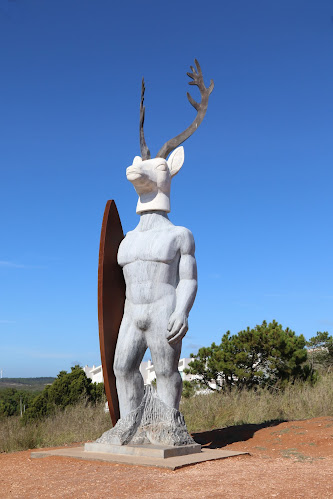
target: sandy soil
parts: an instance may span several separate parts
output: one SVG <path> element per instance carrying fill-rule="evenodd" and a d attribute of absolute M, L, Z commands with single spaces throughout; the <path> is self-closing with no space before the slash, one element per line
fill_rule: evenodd
<path fill-rule="evenodd" d="M 31 460 L 29 451 L 7 454 L 0 454 L 0 498 L 7 498 L 113 498 L 224 498 L 308 498 L 333 499 L 333 417 L 324 417 L 310 420 L 262 425 L 245 425 L 206 432 L 194 434 L 195 439 L 205 446 L 212 448 L 222 447 L 227 449 L 248 451 L 252 454 L 213 462 L 207 462 L 174 471 L 169 471 L 143 467 L 97 462 L 81 461 L 67 458 L 53 457 Z"/>

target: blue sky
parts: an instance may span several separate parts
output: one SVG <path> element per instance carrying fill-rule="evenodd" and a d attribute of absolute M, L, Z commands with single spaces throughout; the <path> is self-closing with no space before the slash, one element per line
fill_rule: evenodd
<path fill-rule="evenodd" d="M 146 140 L 154 156 L 163 143 L 186 128 L 196 115 L 186 98 L 187 89 L 198 100 L 197 87 L 189 87 L 186 73 L 196 57 L 200 61 L 207 85 L 212 77 L 216 84 L 203 125 L 185 144 L 185 165 L 173 181 L 171 221 L 192 229 L 196 242 L 200 290 L 190 316 L 190 329 L 183 345 L 183 357 L 220 338 L 226 330 L 236 333 L 243 328 L 274 319 L 308 338 L 318 331 L 333 331 L 332 198 L 333 160 L 333 0 L 309 0 L 212 0 L 206 4 L 196 1 L 176 1 L 38 0 L 0 0 L 0 102 L 0 367 L 6 376 L 52 376 L 74 364 L 100 364 L 96 299 L 98 253 L 101 222 L 106 201 L 115 198 L 125 232 L 137 225 L 136 195 L 124 172 L 139 152 L 138 131 L 141 76 L 146 80 Z"/>

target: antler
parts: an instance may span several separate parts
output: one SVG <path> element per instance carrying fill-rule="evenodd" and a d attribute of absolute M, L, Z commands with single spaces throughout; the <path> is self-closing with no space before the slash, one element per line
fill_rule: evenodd
<path fill-rule="evenodd" d="M 212 79 L 210 82 L 210 86 L 206 89 L 204 82 L 201 68 L 197 60 L 195 60 L 196 69 L 191 66 L 192 73 L 188 72 L 186 73 L 193 81 L 188 82 L 191 85 L 197 85 L 200 91 L 201 97 L 201 102 L 197 103 L 187 91 L 187 97 L 192 106 L 196 109 L 198 114 L 192 124 L 183 132 L 167 142 L 163 146 L 158 152 L 156 157 L 160 157 L 166 159 L 169 154 L 178 146 L 191 136 L 202 122 L 207 110 L 209 97 L 214 88 L 214 83 Z M 143 109 L 143 117 L 144 115 L 144 107 Z"/>
<path fill-rule="evenodd" d="M 141 100 L 140 105 L 140 147 L 142 159 L 145 160 L 150 159 L 151 157 L 150 151 L 147 145 L 145 140 L 143 127 L 144 123 L 145 113 L 144 98 L 145 89 L 144 78 L 142 78 Z"/>

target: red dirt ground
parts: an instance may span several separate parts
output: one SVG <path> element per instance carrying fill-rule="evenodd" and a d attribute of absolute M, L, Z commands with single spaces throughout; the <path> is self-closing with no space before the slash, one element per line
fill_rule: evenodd
<path fill-rule="evenodd" d="M 291 499 L 306 498 L 333 499 L 333 417 L 323 417 L 309 420 L 258 425 L 244 425 L 194 434 L 194 438 L 203 445 L 212 448 L 221 448 L 246 451 L 252 454 L 216 461 L 203 463 L 174 471 L 162 470 L 154 468 L 78 460 L 68 458 L 54 457 L 31 459 L 29 451 L 6 454 L 0 454 L 0 498 L 96 498 L 188 498 L 286 498 Z"/>

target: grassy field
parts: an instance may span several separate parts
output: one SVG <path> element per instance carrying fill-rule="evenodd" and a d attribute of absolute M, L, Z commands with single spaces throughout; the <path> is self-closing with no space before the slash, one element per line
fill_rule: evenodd
<path fill-rule="evenodd" d="M 236 391 L 224 394 L 214 393 L 207 395 L 197 395 L 189 399 L 183 399 L 181 403 L 181 410 L 184 415 L 189 432 L 202 431 L 210 429 L 249 423 L 256 424 L 274 420 L 286 421 L 312 418 L 322 416 L 333 416 L 333 373 L 321 377 L 313 387 L 307 383 L 290 384 L 282 391 L 278 390 L 271 392 L 266 389 L 260 389 L 256 391 Z"/>
<path fill-rule="evenodd" d="M 105 404 L 101 403 L 95 406 L 88 405 L 83 401 L 74 406 L 69 406 L 63 411 L 59 411 L 54 415 L 42 420 L 22 426 L 21 418 L 17 416 L 8 417 L 0 420 L 0 452 L 9 452 L 42 447 L 59 446 L 75 442 L 79 442 L 96 439 L 105 431 L 111 427 L 111 423 L 109 414 L 104 412 Z"/>
<path fill-rule="evenodd" d="M 276 390 L 272 393 L 267 390 L 249 391 L 235 391 L 228 394 L 222 394 L 218 393 L 197 395 L 189 399 L 182 399 L 181 408 L 190 432 L 201 431 L 248 423 L 260 423 L 275 420 L 294 420 L 305 419 L 322 416 L 333 416 L 333 373 L 320 378 L 314 387 L 306 383 L 301 383 L 290 385 L 283 391 Z M 0 419 L 0 452 L 10 452 L 41 447 L 56 446 L 95 439 L 111 426 L 109 415 L 104 412 L 104 403 L 94 406 L 88 405 L 83 401 L 77 405 L 68 407 L 64 412 L 58 412 L 53 416 L 39 422 L 22 425 L 19 417 L 11 417 Z"/>
<path fill-rule="evenodd" d="M 0 378 L 0 390 L 7 388 L 13 388 L 19 390 L 36 391 L 42 391 L 47 384 L 52 384 L 55 379 L 54 377 L 40 377 L 36 378 Z"/>

